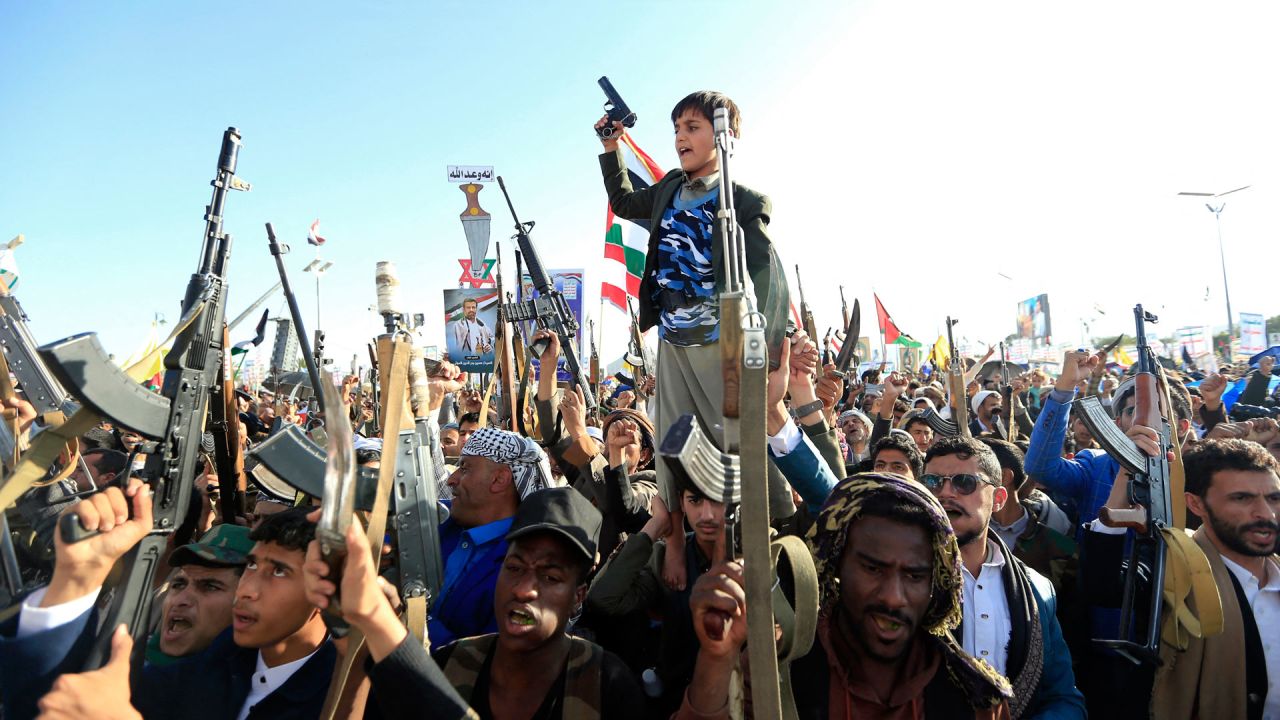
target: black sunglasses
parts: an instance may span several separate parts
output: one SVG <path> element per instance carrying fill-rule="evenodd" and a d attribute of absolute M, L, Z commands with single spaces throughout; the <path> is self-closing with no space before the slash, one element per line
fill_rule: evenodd
<path fill-rule="evenodd" d="M 997 483 L 991 482 L 981 475 L 963 473 L 948 476 L 933 474 L 923 474 L 919 481 L 932 491 L 939 491 L 945 482 L 949 480 L 956 492 L 962 495 L 972 494 L 978 487 L 980 482 L 995 486 Z"/>

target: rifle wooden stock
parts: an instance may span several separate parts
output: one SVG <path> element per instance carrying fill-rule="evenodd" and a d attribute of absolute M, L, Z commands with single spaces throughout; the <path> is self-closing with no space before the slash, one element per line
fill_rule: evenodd
<path fill-rule="evenodd" d="M 737 421 L 740 416 L 740 396 L 742 351 L 743 343 L 741 321 L 745 313 L 744 300 L 741 293 L 726 293 L 721 295 L 719 302 L 720 310 L 720 333 L 719 344 L 721 352 L 722 372 L 724 381 L 723 394 L 723 412 L 725 419 L 725 452 L 737 454 L 738 448 Z M 734 428 L 730 437 L 730 425 Z"/>
<path fill-rule="evenodd" d="M 224 326 L 222 377 L 220 385 L 221 396 L 211 408 L 213 434 L 215 446 L 215 467 L 219 480 L 219 503 L 223 522 L 233 522 L 236 517 L 247 514 L 247 479 L 244 467 L 243 447 L 241 441 L 242 431 L 234 387 L 234 379 L 231 364 L 229 328 Z"/>

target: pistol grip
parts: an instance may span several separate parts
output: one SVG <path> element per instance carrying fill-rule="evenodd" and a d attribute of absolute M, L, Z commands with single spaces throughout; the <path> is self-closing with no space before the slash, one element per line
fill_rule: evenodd
<path fill-rule="evenodd" d="M 101 531 L 95 530 L 91 531 L 84 528 L 80 521 L 80 516 L 74 513 L 70 513 L 60 517 L 58 524 L 60 534 L 65 544 L 74 544 L 98 535 Z"/>

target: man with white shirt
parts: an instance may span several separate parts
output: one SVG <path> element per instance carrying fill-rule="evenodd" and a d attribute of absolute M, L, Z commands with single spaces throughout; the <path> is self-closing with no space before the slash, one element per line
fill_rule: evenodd
<path fill-rule="evenodd" d="M 269 516 L 250 534 L 255 543 L 235 593 L 232 628 L 218 636 L 205 651 L 163 667 L 147 666 L 134 676 L 130 693 L 128 657 L 133 645 L 125 633 L 114 636 L 110 663 L 98 670 L 76 674 L 97 632 L 96 599 L 113 565 L 152 528 L 150 495 L 145 486 L 135 481 L 125 493 L 114 487 L 79 502 L 66 511 L 78 514 L 83 527 L 101 534 L 68 546 L 56 535 L 57 564 L 50 585 L 27 598 L 17 619 L 0 626 L 0 695 L 4 700 L 6 717 L 34 717 L 37 706 L 48 717 L 107 718 L 208 718 L 212 720 L 244 720 L 248 718 L 315 718 L 321 709 L 336 655 L 318 610 L 306 600 L 302 575 L 305 548 L 314 534 L 314 524 L 306 520 L 304 509 L 291 509 Z M 133 512 L 129 514 L 126 496 L 132 498 Z"/>
<path fill-rule="evenodd" d="M 1168 643 L 1161 643 L 1161 665 L 1153 675 L 1135 675 L 1133 697 L 1143 701 L 1140 708 L 1127 708 L 1129 717 L 1140 717 L 1143 710 L 1155 718 L 1236 718 L 1271 720 L 1280 719 L 1280 558 L 1276 555 L 1280 524 L 1280 465 L 1262 446 L 1249 440 L 1206 440 L 1189 447 L 1184 456 L 1186 507 L 1204 522 L 1192 537 L 1208 559 L 1222 604 L 1223 632 L 1206 638 L 1190 637 L 1183 652 Z M 1125 529 L 1108 527 L 1100 520 L 1091 522 L 1085 535 L 1084 589 L 1093 601 L 1118 600 L 1122 581 L 1120 566 L 1124 553 Z M 1128 475 L 1121 471 L 1105 507 L 1128 508 Z M 1148 454 L 1155 453 L 1154 432 L 1134 442 Z"/>
<path fill-rule="evenodd" d="M 992 514 L 1001 509 L 1010 498 L 1001 483 L 1001 466 L 991 448 L 972 438 L 954 437 L 941 439 L 929 449 L 921 482 L 938 498 L 956 533 L 963 562 L 963 621 L 955 633 L 967 653 L 986 662 L 1010 679 L 1015 694 L 1009 705 L 1012 718 L 1051 717 L 1055 718 L 1086 717 L 1083 697 L 1075 686 L 1070 656 L 1056 616 L 1056 596 L 1051 582 L 1016 558 L 989 526 Z"/>
<path fill-rule="evenodd" d="M 478 316 L 478 301 L 473 298 L 468 298 L 463 301 L 463 318 L 450 324 L 456 347 L 466 356 L 482 355 L 489 352 L 493 349 L 493 331 Z"/>

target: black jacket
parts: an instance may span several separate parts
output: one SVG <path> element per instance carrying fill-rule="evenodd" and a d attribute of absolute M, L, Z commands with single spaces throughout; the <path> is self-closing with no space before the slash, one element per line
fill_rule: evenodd
<path fill-rule="evenodd" d="M 734 197 L 738 223 L 744 234 L 747 271 L 755 290 L 756 309 L 766 317 L 767 337 L 771 357 L 776 361 L 788 320 L 789 292 L 784 269 L 768 235 L 771 206 L 769 197 L 736 183 Z M 653 300 L 662 217 L 684 180 L 683 172 L 677 169 L 670 172 L 655 185 L 637 190 L 633 187 L 621 151 L 601 153 L 599 159 L 611 207 L 616 215 L 632 220 L 647 222 L 650 230 L 645 267 L 639 291 L 638 309 L 640 327 L 643 332 L 657 324 L 659 311 Z M 724 290 L 725 270 L 719 240 L 712 243 L 712 258 L 718 291 Z"/>

